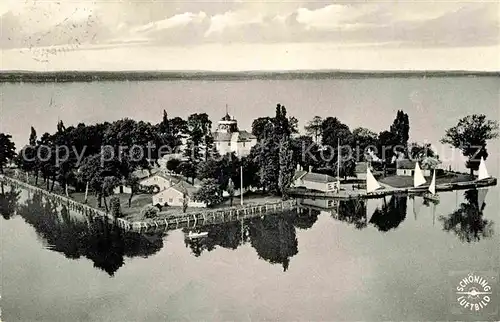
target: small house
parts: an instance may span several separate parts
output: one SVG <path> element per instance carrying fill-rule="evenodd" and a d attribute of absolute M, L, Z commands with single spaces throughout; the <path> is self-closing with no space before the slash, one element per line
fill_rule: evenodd
<path fill-rule="evenodd" d="M 120 184 L 120 185 L 114 188 L 113 191 L 114 194 L 123 194 L 123 193 L 127 194 L 131 194 L 132 192 L 132 188 L 124 184 Z"/>
<path fill-rule="evenodd" d="M 396 160 L 396 175 L 401 176 L 414 176 L 414 172 L 416 164 L 416 161 L 411 160 L 407 159 L 402 159 L 404 160 Z M 431 170 L 429 169 L 422 169 L 421 167 L 422 174 L 425 176 L 431 176 Z"/>
<path fill-rule="evenodd" d="M 326 174 L 322 174 L 304 171 L 305 170 L 297 170 L 294 175 L 292 184 L 294 187 L 298 187 L 325 192 L 329 192 L 338 190 L 337 181 L 335 178 Z"/>
<path fill-rule="evenodd" d="M 188 207 L 192 207 L 201 208 L 207 207 L 206 203 L 194 201 L 194 195 L 198 189 L 194 186 L 184 181 L 179 181 L 179 182 L 156 194 L 152 196 L 152 201 L 153 205 L 170 206 L 178 207 L 182 207 L 184 203 L 184 196 L 186 196 Z"/>
<path fill-rule="evenodd" d="M 367 180 L 366 179 L 367 170 L 368 166 L 368 162 L 357 162 L 355 168 L 355 174 L 357 179 Z"/>

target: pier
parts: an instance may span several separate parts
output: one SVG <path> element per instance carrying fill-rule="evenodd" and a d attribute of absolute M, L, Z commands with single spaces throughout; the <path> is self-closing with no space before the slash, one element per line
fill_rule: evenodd
<path fill-rule="evenodd" d="M 325 192 L 302 189 L 293 188 L 288 191 L 290 196 L 302 198 L 335 199 L 355 199 L 359 198 L 364 199 L 378 198 L 390 195 L 403 195 L 422 194 L 427 192 L 427 186 L 412 188 L 396 188 L 385 186 L 384 188 L 367 194 L 366 190 L 341 190 L 338 192 Z M 485 180 L 437 184 L 436 187 L 436 192 L 472 189 L 491 186 L 495 186 L 497 183 L 497 179 L 492 177 Z"/>

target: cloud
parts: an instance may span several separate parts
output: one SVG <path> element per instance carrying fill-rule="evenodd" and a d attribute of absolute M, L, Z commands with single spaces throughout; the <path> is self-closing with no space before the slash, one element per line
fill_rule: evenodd
<path fill-rule="evenodd" d="M 310 2 L 292 1 L 229 1 L 223 2 L 191 1 L 182 2 L 166 1 L 139 2 L 129 1 L 120 2 L 83 0 L 76 2 L 69 0 L 45 2 L 4 0 L 0 6 L 0 17 L 3 29 L 0 35 L 0 49 L 65 46 L 70 50 L 90 48 L 94 46 L 129 46 L 132 42 L 150 46 L 195 46 L 207 44 L 217 44 L 322 43 L 340 46 L 363 46 L 376 44 L 394 48 L 415 48 L 492 46 L 499 44 L 499 3 L 461 2 L 427 2 L 423 3 L 395 2 L 360 2 L 346 3 L 342 1 L 326 4 L 322 1 Z"/>

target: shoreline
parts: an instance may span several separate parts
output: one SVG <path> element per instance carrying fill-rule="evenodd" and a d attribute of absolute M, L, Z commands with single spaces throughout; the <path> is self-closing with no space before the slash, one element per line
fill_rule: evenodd
<path fill-rule="evenodd" d="M 382 197 L 390 195 L 407 195 L 424 194 L 429 191 L 427 189 L 428 185 L 415 188 L 412 187 L 408 188 L 392 188 L 388 189 L 386 188 L 375 191 L 369 194 L 367 194 L 365 190 L 343 190 L 339 193 L 322 192 L 295 188 L 289 190 L 289 195 L 299 198 L 309 197 L 312 198 L 337 199 L 341 200 L 358 199 L 370 199 Z M 436 184 L 436 192 L 442 192 L 460 190 L 464 190 L 474 188 L 479 188 L 493 186 L 497 186 L 497 178 L 492 177 L 479 181 L 468 181 L 449 183 Z"/>
<path fill-rule="evenodd" d="M 342 70 L 301 70 L 279 71 L 167 71 L 53 71 L 36 71 L 6 70 L 0 72 L 0 83 L 49 83 L 112 81 L 197 81 L 195 80 L 205 81 L 272 80 L 301 80 L 342 79 L 379 78 L 415 78 L 464 77 L 500 77 L 500 71 L 460 71 L 456 70 L 448 71 L 424 71 L 420 70 L 414 71 L 386 71 Z"/>
<path fill-rule="evenodd" d="M 126 231 L 131 231 L 141 233 L 160 229 L 164 230 L 180 228 L 184 226 L 190 227 L 191 223 L 194 229 L 198 223 L 202 223 L 202 226 L 229 221 L 240 220 L 274 214 L 284 211 L 294 209 L 298 202 L 294 199 L 241 206 L 236 206 L 223 208 L 219 208 L 195 212 L 182 213 L 163 218 L 150 218 L 139 221 L 131 221 L 121 218 L 117 218 L 103 210 L 92 207 L 88 205 L 67 197 L 35 186 L 4 174 L 0 174 L 0 181 L 5 181 L 11 184 L 23 187 L 25 189 L 44 194 L 47 197 L 55 199 L 59 204 L 69 206 L 69 210 L 78 211 L 85 215 L 89 215 L 93 218 L 100 218 Z"/>

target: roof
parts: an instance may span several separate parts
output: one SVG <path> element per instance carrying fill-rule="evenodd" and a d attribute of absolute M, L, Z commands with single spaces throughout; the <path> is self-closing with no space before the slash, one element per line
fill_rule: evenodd
<path fill-rule="evenodd" d="M 232 119 L 228 113 L 227 112 L 225 116 L 221 118 L 221 121 L 231 121 Z"/>
<path fill-rule="evenodd" d="M 335 178 L 329 175 L 303 171 L 296 171 L 293 180 L 301 179 L 305 181 L 315 182 L 320 183 L 324 183 L 335 182 L 336 180 Z"/>
<path fill-rule="evenodd" d="M 231 141 L 232 134 L 231 133 L 223 132 L 213 132 L 212 134 L 214 141 Z"/>
<path fill-rule="evenodd" d="M 414 169 L 416 164 L 416 161 L 414 161 L 407 159 L 403 159 L 401 160 L 396 160 L 396 168 L 399 169 Z"/>
<path fill-rule="evenodd" d="M 307 171 L 300 170 L 296 170 L 294 175 L 293 180 L 294 181 L 299 179 L 307 173 Z"/>
<path fill-rule="evenodd" d="M 139 170 L 133 171 L 133 173 L 132 174 L 139 179 L 144 179 L 154 175 L 155 174 L 160 170 L 156 169 L 152 169 L 151 172 L 151 176 L 148 170 L 142 169 L 143 170 Z"/>
<path fill-rule="evenodd" d="M 363 173 L 367 172 L 368 163 L 366 162 L 357 162 L 356 165 L 355 169 L 355 173 Z"/>
<path fill-rule="evenodd" d="M 159 171 L 147 177 L 141 179 L 141 181 L 143 181 L 145 180 L 153 177 L 156 176 L 163 178 L 167 180 L 177 181 L 182 180 L 178 177 L 173 176 L 163 173 L 165 172 Z"/>
<path fill-rule="evenodd" d="M 182 193 L 187 193 L 187 195 L 192 196 L 193 196 L 196 191 L 198 191 L 198 188 L 183 180 L 180 180 L 179 182 L 171 187 L 169 188 L 174 189 Z"/>
<path fill-rule="evenodd" d="M 239 130 L 239 140 L 249 140 L 256 139 L 256 136 L 249 132 L 245 130 L 241 130 L 240 132 Z"/>
<path fill-rule="evenodd" d="M 243 130 L 240 131 L 232 133 L 224 132 L 213 132 L 212 134 L 214 141 L 225 141 L 230 142 L 228 141 L 234 140 L 239 142 L 242 141 L 246 141 L 256 139 L 256 137 L 251 133 L 247 131 Z"/>

